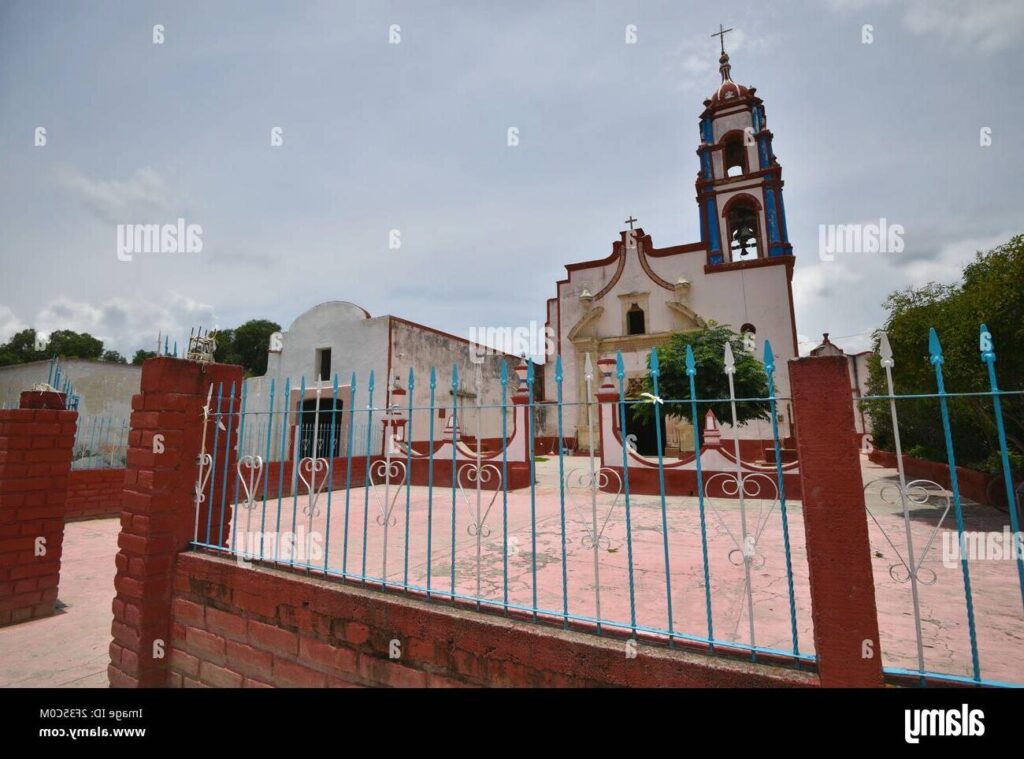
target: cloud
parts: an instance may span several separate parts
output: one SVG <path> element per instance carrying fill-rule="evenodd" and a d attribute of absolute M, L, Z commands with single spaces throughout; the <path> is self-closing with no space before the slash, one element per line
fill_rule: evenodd
<path fill-rule="evenodd" d="M 709 95 L 719 81 L 717 73 L 719 67 L 720 45 L 717 37 L 698 35 L 684 38 L 668 55 L 667 71 L 677 79 L 679 90 L 708 90 Z M 736 28 L 726 36 L 726 49 L 732 59 L 736 53 L 745 49 L 756 50 L 764 50 L 771 47 L 774 38 L 767 36 L 751 37 L 740 28 Z"/>
<path fill-rule="evenodd" d="M 908 7 L 903 20 L 908 29 L 917 34 L 935 34 L 965 48 L 990 53 L 1009 47 L 1024 35 L 1024 4 L 1017 0 L 995 0 L 964 2 L 957 0 L 917 0 Z"/>
<path fill-rule="evenodd" d="M 897 255 L 893 265 L 903 269 L 904 276 L 915 284 L 922 284 L 932 281 L 942 283 L 951 283 L 960 280 L 964 267 L 975 259 L 975 254 L 980 251 L 988 251 L 1007 242 L 1014 234 L 1010 232 L 1004 232 L 996 235 L 963 239 L 941 244 L 938 248 L 924 254 L 917 254 L 904 265 Z"/>
<path fill-rule="evenodd" d="M 27 328 L 27 325 L 20 321 L 9 307 L 0 305 L 0 342 L 6 342 L 16 333 Z"/>
<path fill-rule="evenodd" d="M 141 168 L 132 176 L 126 179 L 103 179 L 90 177 L 72 167 L 64 166 L 57 170 L 57 183 L 72 195 L 95 215 L 103 221 L 115 224 L 148 221 L 154 217 L 169 218 L 179 203 L 173 196 L 167 184 L 157 171 L 148 167 Z"/>
<path fill-rule="evenodd" d="M 1010 47 L 1024 35 L 1024 4 L 1017 0 L 974 0 L 968 3 L 961 0 L 911 0 L 905 7 L 902 20 L 905 28 L 915 35 L 934 35 L 965 49 L 986 53 L 994 53 Z M 844 13 L 859 12 L 871 8 L 892 7 L 892 0 L 825 0 L 825 4 L 834 11 Z"/>
<path fill-rule="evenodd" d="M 201 326 L 211 328 L 217 325 L 213 306 L 199 302 L 171 291 L 158 302 L 140 299 L 112 298 L 97 305 L 64 297 L 54 300 L 39 311 L 34 322 L 36 329 L 48 333 L 61 329 L 69 329 L 78 332 L 87 332 L 102 340 L 106 349 L 114 349 L 129 357 L 139 348 L 154 349 L 159 334 L 169 335 L 170 346 L 177 340 L 180 354 L 191 328 Z M 3 311 L 0 309 L 0 326 L 3 326 Z"/>

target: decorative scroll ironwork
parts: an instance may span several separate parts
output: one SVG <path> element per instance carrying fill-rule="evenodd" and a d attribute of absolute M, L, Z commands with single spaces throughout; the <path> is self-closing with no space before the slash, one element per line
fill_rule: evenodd
<path fill-rule="evenodd" d="M 397 516 L 393 514 L 394 508 L 401 491 L 398 486 L 402 485 L 407 475 L 407 470 L 405 462 L 397 460 L 379 460 L 373 463 L 370 468 L 370 484 L 378 505 L 378 513 L 374 520 L 380 526 L 397 526 Z M 391 486 L 395 486 L 394 496 L 389 491 Z M 382 486 L 385 491 L 383 495 L 379 492 Z"/>
<path fill-rule="evenodd" d="M 304 457 L 298 464 L 298 477 L 307 490 L 307 503 L 303 508 L 303 512 L 309 519 L 320 515 L 318 504 L 319 499 L 326 485 L 326 477 L 320 475 L 326 475 L 329 463 L 326 458 Z"/>
<path fill-rule="evenodd" d="M 935 584 L 937 580 L 937 573 L 923 565 L 931 549 L 952 506 L 952 500 L 945 488 L 932 480 L 918 479 L 909 482 L 904 486 L 888 480 L 875 480 L 865 486 L 865 490 L 879 483 L 883 483 L 879 492 L 880 498 L 886 503 L 907 508 L 911 506 L 933 506 L 941 511 L 938 520 L 933 526 L 923 547 L 918 555 L 908 550 L 906 557 L 896 544 L 888 531 L 871 508 L 867 506 L 867 512 L 898 559 L 889 566 L 889 574 L 893 581 L 900 583 L 909 583 L 912 578 L 921 584 L 927 586 Z M 934 504 L 932 499 L 938 499 L 941 504 Z M 943 507 L 941 501 L 945 502 Z"/>
<path fill-rule="evenodd" d="M 457 483 L 460 494 L 468 507 L 472 509 L 473 505 L 468 490 L 490 485 L 494 481 L 493 494 L 482 513 L 476 513 L 472 522 L 467 525 L 467 533 L 473 537 L 480 536 L 485 538 L 490 536 L 491 531 L 486 522 L 493 506 L 502 488 L 503 482 L 500 469 L 495 464 L 487 464 L 467 463 L 458 468 Z"/>
<path fill-rule="evenodd" d="M 752 499 L 761 500 L 762 507 L 757 516 L 754 532 L 744 532 L 739 538 L 727 524 L 721 512 L 715 506 L 713 497 L 706 496 L 706 502 L 722 528 L 735 546 L 729 553 L 729 561 L 738 567 L 748 561 L 753 569 L 761 569 L 765 564 L 766 560 L 763 554 L 758 550 L 761 537 L 779 501 L 779 493 L 777 484 L 773 478 L 764 473 L 748 473 L 739 478 L 730 473 L 714 473 L 705 480 L 706 490 L 711 491 L 714 484 L 726 497 L 737 498 L 741 495 L 740 484 L 742 482 L 742 500 Z M 765 511 L 763 505 L 766 500 L 770 507 Z"/>
<path fill-rule="evenodd" d="M 262 479 L 264 464 L 262 456 L 249 454 L 242 457 L 238 460 L 236 468 L 240 484 L 243 490 L 244 500 L 238 505 L 250 511 L 255 508 L 258 489 Z"/>
<path fill-rule="evenodd" d="M 568 496 L 574 518 L 584 532 L 581 542 L 583 549 L 592 550 L 595 546 L 608 550 L 613 550 L 612 539 L 606 536 L 605 532 L 620 501 L 622 490 L 622 477 L 614 470 L 608 467 L 595 471 L 578 468 L 570 469 L 565 475 L 565 491 Z M 599 508 L 586 515 L 576 496 L 584 493 L 594 507 L 599 493 L 612 495 L 612 501 L 602 515 Z"/>

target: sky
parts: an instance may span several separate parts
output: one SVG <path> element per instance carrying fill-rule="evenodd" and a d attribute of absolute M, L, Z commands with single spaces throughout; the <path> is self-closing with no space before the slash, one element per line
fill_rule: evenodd
<path fill-rule="evenodd" d="M 794 289 L 798 333 L 804 352 L 826 332 L 848 352 L 870 347 L 870 333 L 884 322 L 887 293 L 930 281 L 951 282 L 974 256 L 1022 232 L 1024 149 L 1024 2 L 809 0 L 802 2 L 437 2 L 13 2 L 0 1 L 0 341 L 26 327 L 88 331 L 124 354 L 155 346 L 158 332 L 184 338 L 192 326 L 231 327 L 253 318 L 269 318 L 285 326 L 323 300 L 345 300 L 464 336 L 473 328 L 540 324 L 566 264 L 608 256 L 626 217 L 634 215 L 659 248 L 700 240 L 695 191 L 699 114 L 719 80 L 717 30 L 724 23 L 734 80 L 758 88 L 783 174 L 788 228 L 796 259 Z M 118 225 L 176 222 L 201 226 L 201 251 L 126 253 L 118 248 Z M 821 253 L 818 234 L 823 225 L 879 223 L 902 226 L 903 251 Z"/>

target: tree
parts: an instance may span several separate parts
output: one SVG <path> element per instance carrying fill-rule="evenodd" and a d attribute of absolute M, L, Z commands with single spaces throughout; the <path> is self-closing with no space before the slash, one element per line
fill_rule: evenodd
<path fill-rule="evenodd" d="M 731 345 L 735 361 L 734 385 L 736 398 L 764 398 L 768 396 L 767 377 L 763 365 L 745 348 L 743 338 L 725 325 L 709 322 L 708 326 L 697 331 L 672 334 L 668 342 L 656 348 L 660 370 L 658 395 L 667 401 L 661 405 L 664 416 L 686 419 L 703 434 L 702 419 L 710 408 L 720 421 L 730 422 L 731 418 L 728 378 L 724 371 L 724 355 L 726 342 Z M 736 402 L 737 422 L 741 424 L 758 419 L 770 419 L 768 403 L 749 400 Z M 685 355 L 688 344 L 692 348 L 697 370 L 694 378 L 697 400 L 716 399 L 709 403 L 698 403 L 698 421 L 691 420 L 690 388 L 689 377 L 686 373 Z M 642 403 L 633 406 L 632 415 L 636 421 L 649 422 L 653 419 L 652 404 Z M 653 383 L 649 372 L 644 381 L 644 392 L 653 393 Z M 688 401 L 683 404 L 669 401 Z M 647 364 L 650 371 L 650 355 Z"/>
<path fill-rule="evenodd" d="M 142 349 L 136 350 L 136 352 L 132 360 L 132 365 L 142 365 L 146 360 L 157 356 L 157 353 L 153 351 L 149 351 Z"/>
<path fill-rule="evenodd" d="M 50 357 L 46 351 L 37 349 L 37 335 L 36 330 L 29 328 L 14 334 L 8 342 L 0 346 L 0 365 L 9 365 L 18 364 L 41 360 L 45 360 Z"/>
<path fill-rule="evenodd" d="M 57 330 L 50 335 L 47 347 L 47 353 L 65 358 L 99 359 L 103 352 L 103 342 L 87 333 L 80 333 L 70 330 Z"/>
<path fill-rule="evenodd" d="M 217 345 L 214 357 L 217 362 L 241 365 L 248 376 L 259 376 L 266 373 L 268 348 L 271 334 L 280 330 L 280 325 L 268 320 L 249 320 L 235 329 L 218 330 L 215 335 Z"/>
<path fill-rule="evenodd" d="M 928 329 L 936 327 L 945 359 L 942 367 L 947 393 L 988 392 L 989 384 L 986 365 L 980 361 L 979 326 L 986 323 L 995 345 L 997 374 L 1001 390 L 1024 390 L 1024 353 L 1019 348 L 1024 342 L 1024 290 L 1024 235 L 1019 235 L 993 250 L 977 253 L 975 260 L 964 268 L 962 281 L 952 284 L 931 283 L 891 293 L 884 304 L 889 313 L 884 327 L 894 354 L 893 381 L 897 395 L 936 393 L 935 367 L 931 365 L 928 350 Z M 949 398 L 948 402 L 954 448 L 960 464 L 993 472 L 1000 471 L 995 419 L 991 396 Z M 903 451 L 944 463 L 947 458 L 938 402 L 936 398 L 896 401 Z M 1018 395 L 1006 395 L 1001 398 L 1008 446 L 1014 459 L 1019 462 L 1024 454 L 1024 399 Z M 895 449 L 888 401 L 877 401 L 866 404 L 873 423 L 873 445 L 886 450 Z M 886 376 L 876 356 L 869 365 L 869 392 L 873 395 L 887 395 Z M 876 354 L 880 338 L 875 339 Z"/>
<path fill-rule="evenodd" d="M 249 375 L 262 375 L 266 373 L 269 343 L 271 334 L 281 330 L 280 325 L 271 321 L 262 319 L 248 321 L 234 330 L 234 350 L 240 359 L 241 364 Z"/>
<path fill-rule="evenodd" d="M 101 360 L 106 362 L 122 364 L 127 364 L 127 359 L 117 351 L 113 350 L 105 350 L 101 356 Z"/>

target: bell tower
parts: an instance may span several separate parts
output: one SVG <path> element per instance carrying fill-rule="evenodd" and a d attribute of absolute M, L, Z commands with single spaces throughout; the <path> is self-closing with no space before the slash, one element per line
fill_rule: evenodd
<path fill-rule="evenodd" d="M 720 27 L 719 35 L 721 42 L 720 70 L 721 84 L 705 102 L 699 125 L 701 142 L 697 152 L 700 159 L 700 171 L 695 184 L 701 222 L 701 238 L 708 251 L 708 265 L 721 265 L 793 254 L 789 243 L 782 193 L 781 167 L 772 151 L 772 133 L 767 127 L 763 102 L 756 94 L 756 89 L 733 82 L 729 57 L 724 48 L 724 35 L 731 31 Z"/>

